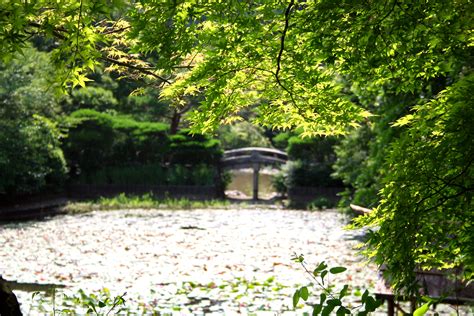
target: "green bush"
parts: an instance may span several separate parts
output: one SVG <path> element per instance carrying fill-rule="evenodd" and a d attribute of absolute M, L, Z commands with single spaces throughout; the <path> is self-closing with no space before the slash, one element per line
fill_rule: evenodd
<path fill-rule="evenodd" d="M 105 89 L 101 87 L 88 86 L 83 88 L 77 89 L 72 91 L 71 96 L 72 100 L 71 109 L 80 109 L 85 108 L 94 109 L 100 111 L 104 111 L 108 109 L 114 108 L 117 106 L 118 102 L 114 96 L 112 91 Z"/>
<path fill-rule="evenodd" d="M 66 177 L 66 164 L 59 143 L 60 134 L 55 124 L 43 117 L 35 116 L 32 119 L 19 121 L 0 121 L 0 175 L 0 195 L 2 199 L 13 198 L 18 195 L 31 194 L 53 190 L 59 190 Z"/>
<path fill-rule="evenodd" d="M 115 116 L 88 109 L 84 109 L 72 113 L 67 120 L 69 127 L 69 136 L 64 145 L 65 154 L 75 174 L 84 173 L 91 173 L 108 166 L 122 166 L 139 163 L 145 164 L 164 160 L 169 147 L 166 134 L 167 126 L 161 123 L 139 122 L 125 116 Z"/>
<path fill-rule="evenodd" d="M 320 210 L 329 208 L 334 207 L 335 203 L 333 202 L 329 199 L 325 197 L 318 197 L 310 202 L 307 206 L 308 209 L 311 210 Z"/>
<path fill-rule="evenodd" d="M 363 124 L 358 128 L 351 131 L 335 148 L 337 159 L 334 165 L 334 171 L 333 176 L 341 180 L 346 187 L 346 189 L 340 201 L 339 207 L 348 209 L 349 204 L 355 204 L 371 208 L 376 206 L 379 200 L 379 191 L 383 186 L 382 179 L 384 175 L 390 171 L 383 166 L 390 149 L 390 143 L 396 139 L 399 135 L 400 131 L 399 129 L 390 128 L 391 124 L 404 115 L 414 102 L 414 95 L 409 95 L 403 96 L 386 93 L 379 96 L 377 103 L 370 111 L 375 114 L 373 118 Z"/>
<path fill-rule="evenodd" d="M 287 181 L 288 175 L 285 171 L 285 166 L 283 166 L 281 170 L 272 177 L 272 185 L 276 192 L 282 196 L 286 196 L 288 192 L 288 183 Z"/>
<path fill-rule="evenodd" d="M 290 132 L 282 132 L 273 137 L 272 142 L 276 148 L 283 150 L 285 150 L 288 146 L 289 143 L 288 142 L 291 137 L 292 137 L 292 133 Z"/>
<path fill-rule="evenodd" d="M 296 136 L 289 137 L 290 133 L 282 133 L 275 137 L 277 141 L 282 143 L 286 141 L 288 142 L 287 152 L 290 159 L 273 178 L 272 182 L 274 187 L 278 193 L 284 196 L 288 193 L 289 189 L 297 187 L 342 187 L 342 182 L 331 175 L 333 171 L 332 166 L 335 160 L 335 155 L 333 147 L 337 140 L 334 138 L 303 138 Z"/>
<path fill-rule="evenodd" d="M 204 164 L 190 166 L 180 165 L 173 165 L 165 166 L 158 164 L 149 164 L 147 165 L 137 165 L 129 166 L 109 167 L 101 169 L 93 173 L 84 173 L 75 178 L 73 182 L 87 184 L 109 184 L 132 185 L 196 185 L 205 186 L 214 184 L 215 170 L 212 166 Z"/>
<path fill-rule="evenodd" d="M 191 135 L 188 130 L 181 130 L 178 134 L 170 136 L 170 145 L 169 162 L 173 164 L 187 164 L 191 165 L 202 164 L 217 164 L 220 160 L 223 153 L 218 140 L 212 139 L 202 135 Z"/>
<path fill-rule="evenodd" d="M 333 179 L 331 175 L 332 171 L 332 165 L 328 163 L 312 163 L 304 161 L 298 160 L 290 163 L 287 170 L 288 172 L 288 178 L 287 182 L 290 187 L 332 187 L 341 186 L 340 180 Z"/>
<path fill-rule="evenodd" d="M 336 157 L 334 152 L 333 147 L 336 143 L 336 138 L 330 137 L 306 138 L 302 138 L 298 136 L 294 136 L 288 139 L 288 143 L 287 152 L 290 160 L 300 160 L 309 162 L 314 163 L 318 162 L 321 163 L 330 163 L 334 162 Z"/>
<path fill-rule="evenodd" d="M 89 109 L 84 109 L 72 113 L 67 120 L 69 127 L 69 136 L 64 145 L 64 150 L 68 161 L 71 167 L 71 175 L 75 178 L 73 182 L 96 184 L 168 184 L 207 185 L 213 183 L 215 176 L 215 166 L 220 160 L 222 152 L 218 141 L 201 135 L 192 135 L 186 130 L 182 130 L 176 135 L 168 135 L 168 128 L 164 123 L 140 122 L 125 116 L 121 116 L 102 113 Z"/>
<path fill-rule="evenodd" d="M 112 125 L 112 119 L 110 115 L 102 114 L 92 110 L 80 110 L 75 112 L 69 117 L 67 121 L 70 125 L 68 136 L 64 143 L 63 149 L 68 162 L 71 168 L 73 175 L 77 173 L 91 173 L 101 168 L 103 164 L 108 164 L 112 155 L 112 150 L 116 136 L 115 132 Z"/>

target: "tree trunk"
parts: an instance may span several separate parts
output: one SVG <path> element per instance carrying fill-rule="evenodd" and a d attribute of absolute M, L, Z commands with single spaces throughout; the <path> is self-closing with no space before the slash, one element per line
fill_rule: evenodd
<path fill-rule="evenodd" d="M 182 114 L 178 110 L 174 110 L 173 113 L 173 115 L 171 119 L 170 130 L 170 135 L 175 135 L 178 131 L 181 118 Z"/>

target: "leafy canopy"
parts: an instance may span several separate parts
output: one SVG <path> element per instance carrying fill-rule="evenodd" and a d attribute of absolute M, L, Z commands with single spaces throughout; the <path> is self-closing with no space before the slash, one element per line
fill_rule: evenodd
<path fill-rule="evenodd" d="M 425 3 L 400 0 L 388 1 L 287 1 L 160 1 L 142 0 L 133 2 L 101 0 L 94 1 L 44 0 L 29 2 L 10 0 L 1 4 L 2 20 L 0 26 L 1 56 L 6 58 L 22 50 L 22 44 L 32 33 L 56 39 L 57 44 L 54 51 L 55 61 L 63 68 L 62 79 L 65 84 L 84 85 L 87 80 L 86 73 L 101 61 L 109 62 L 112 70 L 120 72 L 125 67 L 142 73 L 143 77 L 167 84 L 187 95 L 203 91 L 206 97 L 191 117 L 196 129 L 209 132 L 223 122 L 228 123 L 240 119 L 239 113 L 247 107 L 257 105 L 257 123 L 279 128 L 303 127 L 305 135 L 344 133 L 347 126 L 355 125 L 370 114 L 348 98 L 342 78 L 350 78 L 351 82 L 367 91 L 385 85 L 394 85 L 397 91 L 417 91 L 425 80 L 459 71 L 460 61 L 471 59 L 470 48 L 473 43 L 470 1 L 438 1 Z"/>
<path fill-rule="evenodd" d="M 474 204 L 473 200 L 474 184 L 474 141 L 474 104 L 472 98 L 466 100 L 465 96 L 474 88 L 474 75 L 471 74 L 447 89 L 436 98 L 427 103 L 415 107 L 413 112 L 397 121 L 394 126 L 408 126 L 401 136 L 391 144 L 391 150 L 385 166 L 390 171 L 384 178 L 384 186 L 381 192 L 382 199 L 379 206 L 369 215 L 358 219 L 358 225 L 377 227 L 371 234 L 369 241 L 372 246 L 366 252 L 381 264 L 385 262 L 394 275 L 397 285 L 406 286 L 411 283 L 415 268 L 428 269 L 432 268 L 447 269 L 463 267 L 466 279 L 471 279 L 474 271 L 474 229 Z"/>
<path fill-rule="evenodd" d="M 374 233 L 369 237 L 370 253 L 381 263 L 386 261 L 400 288 L 412 281 L 414 268 L 463 266 L 472 272 L 472 160 L 472 106 L 473 25 L 471 0 L 412 1 L 406 0 L 367 1 L 345 0 L 341 1 L 325 0 L 288 1 L 264 0 L 247 1 L 161 0 L 40 0 L 36 1 L 6 0 L 0 3 L 0 57 L 7 59 L 22 52 L 30 36 L 41 36 L 54 40 L 53 58 L 58 66 L 59 80 L 66 86 L 85 86 L 88 74 L 101 62 L 108 64 L 108 70 L 159 86 L 166 86 L 164 97 L 183 100 L 200 94 L 199 105 L 189 116 L 195 130 L 209 132 L 219 125 L 241 120 L 241 115 L 250 109 L 256 112 L 255 123 L 280 129 L 301 128 L 303 136 L 343 134 L 371 116 L 366 103 L 375 103 L 381 92 L 388 92 L 395 97 L 412 93 L 417 100 L 408 105 L 419 104 L 415 111 L 397 122 L 402 135 L 393 142 L 384 165 L 382 199 L 374 214 L 361 220 L 360 225 L 374 225 Z M 431 83 L 438 81 L 444 82 L 437 89 Z"/>

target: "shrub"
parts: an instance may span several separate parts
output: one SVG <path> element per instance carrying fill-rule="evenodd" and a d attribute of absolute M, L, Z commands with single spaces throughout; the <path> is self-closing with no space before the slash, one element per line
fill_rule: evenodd
<path fill-rule="evenodd" d="M 276 177 L 276 184 L 282 188 L 286 187 L 286 189 L 293 187 L 336 187 L 341 186 L 340 180 L 333 179 L 331 175 L 332 170 L 330 164 L 326 163 L 310 163 L 306 161 L 298 160 L 294 161 L 288 161 L 282 168 L 280 173 Z"/>
<path fill-rule="evenodd" d="M 178 134 L 170 136 L 170 149 L 169 162 L 173 164 L 187 164 L 191 165 L 204 164 L 217 164 L 222 156 L 223 153 L 220 147 L 219 141 L 214 139 L 210 139 L 202 135 L 191 135 L 188 130 L 181 130 Z"/>
<path fill-rule="evenodd" d="M 292 137 L 292 133 L 288 132 L 284 132 L 277 134 L 272 140 L 272 142 L 276 148 L 283 150 L 285 150 L 288 146 L 289 143 L 288 142 L 291 137 Z"/>
<path fill-rule="evenodd" d="M 288 143 L 287 152 L 290 160 L 299 160 L 311 162 L 318 162 L 331 163 L 335 161 L 335 155 L 333 147 L 336 143 L 336 139 L 332 137 L 306 138 L 302 138 L 298 136 L 294 136 L 288 139 Z"/>
<path fill-rule="evenodd" d="M 77 89 L 72 91 L 71 95 L 72 99 L 72 103 L 71 107 L 75 109 L 86 108 L 92 108 L 101 111 L 112 108 L 116 107 L 118 103 L 117 99 L 114 96 L 112 91 L 105 89 L 101 87 L 88 86 L 83 88 Z"/>
<path fill-rule="evenodd" d="M 341 186 L 341 182 L 335 179 L 331 176 L 332 170 L 332 165 L 335 160 L 335 156 L 333 146 L 336 142 L 336 138 L 302 138 L 295 136 L 290 138 L 289 137 L 287 150 L 290 161 L 285 168 L 281 169 L 286 173 L 286 185 L 289 187 L 295 187 L 300 186 L 307 187 L 330 186 Z"/>
<path fill-rule="evenodd" d="M 13 198 L 17 195 L 29 194 L 33 194 L 49 190 L 59 190 L 66 176 L 66 164 L 61 150 L 59 144 L 60 133 L 55 124 L 43 117 L 35 115 L 32 119 L 19 121 L 0 121 L 0 175 L 0 197 L 3 196 L 2 199 Z"/>
<path fill-rule="evenodd" d="M 288 191 L 287 174 L 283 168 L 287 165 L 283 166 L 281 170 L 272 177 L 272 185 L 274 189 L 275 189 L 277 193 L 284 197 L 285 196 L 287 195 Z"/>
<path fill-rule="evenodd" d="M 218 141 L 201 135 L 192 135 L 186 130 L 182 130 L 178 134 L 169 136 L 167 126 L 161 123 L 145 122 L 139 122 L 125 116 L 117 116 L 88 109 L 83 109 L 73 113 L 68 117 L 69 129 L 69 136 L 64 147 L 75 181 L 80 183 L 101 184 L 111 183 L 118 184 L 169 184 L 208 185 L 213 183 L 215 176 L 214 166 L 220 161 L 222 151 Z"/>
<path fill-rule="evenodd" d="M 335 203 L 325 197 L 319 197 L 315 199 L 308 204 L 307 207 L 310 210 L 320 210 L 328 208 L 334 207 Z"/>

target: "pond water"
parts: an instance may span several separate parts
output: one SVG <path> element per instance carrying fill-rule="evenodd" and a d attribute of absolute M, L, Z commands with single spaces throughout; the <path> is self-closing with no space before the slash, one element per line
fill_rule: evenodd
<path fill-rule="evenodd" d="M 176 315 L 214 313 L 221 315 L 262 311 L 284 313 L 291 310 L 291 295 L 299 284 L 308 284 L 310 280 L 299 265 L 290 261 L 293 253 L 304 254 L 310 267 L 325 259 L 332 266 L 341 265 L 348 267 L 348 272 L 337 276 L 339 281 L 351 283 L 355 286 L 371 286 L 376 278 L 375 270 L 365 267 L 353 249 L 361 233 L 342 230 L 348 219 L 334 211 L 314 212 L 271 209 L 236 210 L 159 211 L 155 210 L 126 210 L 95 212 L 79 215 L 63 215 L 40 221 L 1 225 L 0 230 L 0 272 L 5 279 L 21 282 L 59 284 L 67 286 L 63 291 L 73 293 L 80 289 L 91 292 L 106 287 L 116 296 L 127 291 L 128 305 L 137 306 L 141 301 L 148 311 L 155 310 Z M 31 299 L 31 293 L 17 292 L 24 310 L 31 310 L 28 315 L 34 315 L 36 299 Z"/>
<path fill-rule="evenodd" d="M 235 170 L 230 170 L 231 177 L 231 181 L 228 186 L 227 190 L 232 197 L 238 197 L 246 199 L 251 199 L 253 192 L 253 169 L 237 169 Z M 259 175 L 259 199 L 267 199 L 272 197 L 276 194 L 272 184 L 272 180 L 273 176 L 277 171 L 276 169 L 261 169 Z"/>

